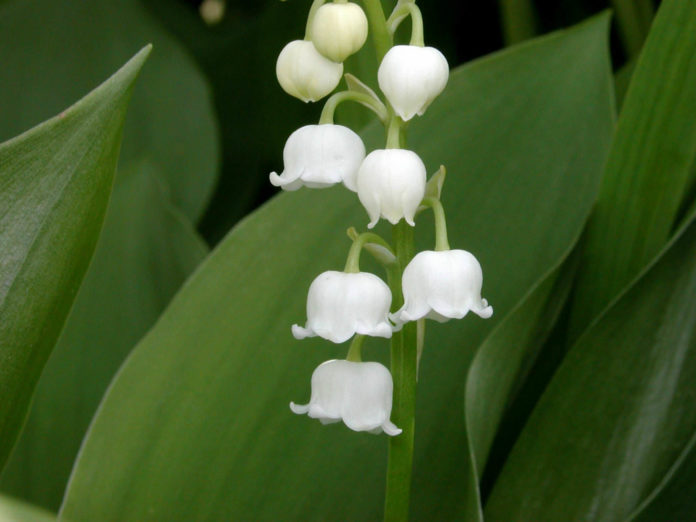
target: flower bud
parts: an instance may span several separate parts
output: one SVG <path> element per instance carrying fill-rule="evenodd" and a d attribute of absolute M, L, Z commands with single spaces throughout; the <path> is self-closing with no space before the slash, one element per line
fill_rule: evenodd
<path fill-rule="evenodd" d="M 380 87 L 398 115 L 405 121 L 410 120 L 415 114 L 422 115 L 430 104 L 444 89 L 448 81 L 449 69 L 447 61 L 440 51 L 432 47 L 423 47 L 407 45 L 399 45 L 390 49 L 384 57 L 378 71 L 378 82 Z"/>
<path fill-rule="evenodd" d="M 394 437 L 403 431 L 390 421 L 392 405 L 393 383 L 389 370 L 380 363 L 372 362 L 354 362 L 343 360 L 332 360 L 323 363 L 313 371 L 311 382 L 311 398 L 308 405 L 289 404 L 291 409 L 295 414 L 307 414 L 311 418 L 319 419 L 323 425 L 343 420 L 346 426 L 355 431 L 366 431 L 377 434 L 384 432 Z"/>
<path fill-rule="evenodd" d="M 387 321 L 392 298 L 390 289 L 379 277 L 367 272 L 351 273 L 328 271 L 317 276 L 310 286 L 307 301 L 307 322 L 304 328 L 296 324 L 292 326 L 292 332 L 296 339 L 319 336 L 335 343 L 342 343 L 356 334 L 390 338 L 392 334 L 392 325 Z"/>
<path fill-rule="evenodd" d="M 340 63 L 363 47 L 368 33 L 368 22 L 366 16 L 361 7 L 354 3 L 328 3 L 321 6 L 317 11 L 312 22 L 311 31 L 311 38 L 317 50 L 323 55 L 333 61 Z"/>
<path fill-rule="evenodd" d="M 318 52 L 311 41 L 296 40 L 287 44 L 280 53 L 276 65 L 276 74 L 281 87 L 289 94 L 300 99 L 305 102 L 316 101 L 324 97 L 336 88 L 343 74 L 343 64 L 335 63 L 325 57 Z"/>
<path fill-rule="evenodd" d="M 358 172 L 357 179 L 357 190 L 359 199 L 365 208 L 370 218 L 369 228 L 373 228 L 381 216 L 394 225 L 403 217 L 409 225 L 414 226 L 414 217 L 417 209 L 425 194 L 426 180 L 426 170 L 424 164 L 417 154 L 411 151 L 402 149 L 384 149 L 371 152 L 364 160 Z"/>
<path fill-rule="evenodd" d="M 481 298 L 482 278 L 482 270 L 480 264 L 472 254 L 463 250 L 448 250 L 446 251 L 424 251 L 417 254 L 405 268 L 402 279 L 404 306 L 389 317 L 398 324 L 425 318 L 433 319 L 443 323 L 452 318 L 461 320 L 470 310 L 483 318 L 490 318 L 494 310 L 486 300 Z"/>
<path fill-rule="evenodd" d="M 333 124 L 306 125 L 292 133 L 286 142 L 283 153 L 284 171 L 279 175 L 275 172 L 270 173 L 270 182 L 275 186 L 279 186 L 288 191 L 297 190 L 303 185 L 312 188 L 322 188 L 343 182 L 348 189 L 355 193 L 357 172 L 365 156 L 365 147 L 360 137 L 349 128 Z"/>

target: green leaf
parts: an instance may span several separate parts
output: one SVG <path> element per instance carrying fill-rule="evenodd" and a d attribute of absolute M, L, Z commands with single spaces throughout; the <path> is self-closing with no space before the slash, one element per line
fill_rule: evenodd
<path fill-rule="evenodd" d="M 0 113 L 9 116 L 0 121 L 0 135 L 41 118 L 95 80 L 140 43 L 154 39 L 156 50 L 136 87 L 129 111 L 112 204 L 94 258 L 63 333 L 40 380 L 25 430 L 0 480 L 3 490 L 54 510 L 58 508 L 79 445 L 103 392 L 128 352 L 153 323 L 174 292 L 202 258 L 204 250 L 191 225 L 180 214 L 179 208 L 195 220 L 206 205 L 215 177 L 218 138 L 208 88 L 189 55 L 161 27 L 136 0 L 115 3 L 107 0 L 61 2 L 16 0 L 0 8 L 0 42 L 0 56 L 8 66 L 0 83 Z M 28 81 L 33 81 L 31 97 L 24 95 Z M 53 30 L 46 32 L 46 20 L 51 20 Z"/>
<path fill-rule="evenodd" d="M 148 47 L 141 51 L 118 72 L 90 94 L 58 116 L 0 146 L 0 242 L 3 246 L 0 268 L 0 345 L 2 349 L 0 369 L 0 464 L 4 464 L 24 421 L 36 383 L 60 332 L 91 257 L 99 234 L 111 189 L 118 156 L 124 119 L 134 81 L 149 52 Z"/>
<path fill-rule="evenodd" d="M 3 65 L 3 80 L 0 84 L 0 140 L 12 136 L 56 113 L 93 87 L 145 44 L 152 41 L 156 49 L 134 92 L 125 128 L 121 164 L 145 157 L 157 166 L 170 188 L 174 203 L 195 223 L 206 207 L 216 180 L 218 137 L 208 88 L 192 60 L 184 50 L 148 13 L 139 0 L 92 0 L 88 1 L 12 0 L 0 6 L 0 61 Z"/>
<path fill-rule="evenodd" d="M 642 54 L 638 60 L 619 120 L 615 138 L 608 160 L 598 202 L 588 227 L 571 322 L 571 335 L 574 339 L 604 308 L 660 251 L 669 238 L 688 182 L 690 169 L 696 157 L 696 0 L 665 0 L 660 8 Z"/>
<path fill-rule="evenodd" d="M 56 520 L 56 516 L 51 513 L 32 505 L 27 504 L 15 499 L 0 494 L 0 520 L 11 522 L 52 522 Z"/>
<path fill-rule="evenodd" d="M 644 503 L 627 519 L 633 522 L 659 522 L 667 520 L 692 520 L 696 515 L 696 498 L 693 494 L 693 485 L 696 480 L 696 431 L 683 451 L 662 481 L 648 497 Z"/>
<path fill-rule="evenodd" d="M 556 267 L 534 287 L 506 318 L 492 331 L 479 348 L 469 370 L 466 383 L 465 408 L 468 431 L 476 466 L 477 476 L 480 477 L 486 464 L 491 446 L 503 415 L 535 361 L 538 354 L 554 325 L 571 289 L 577 263 L 570 261 Z"/>
<path fill-rule="evenodd" d="M 465 507 L 463 518 L 469 521 L 483 521 L 479 484 L 491 450 L 494 438 L 499 429 L 505 412 L 509 409 L 532 367 L 544 343 L 555 323 L 569 293 L 577 264 L 574 260 L 577 256 L 554 268 L 542 278 L 488 336 L 477 349 L 466 378 L 464 412 L 469 451 L 465 471 L 470 477 L 462 503 Z"/>
<path fill-rule="evenodd" d="M 133 351 L 112 384 L 91 427 L 73 473 L 62 511 L 69 520 L 170 518 L 203 520 L 236 519 L 366 520 L 379 518 L 382 508 L 387 441 L 382 437 L 352 432 L 341 425 L 326 426 L 289 412 L 288 402 L 306 399 L 312 370 L 323 360 L 345 356 L 345 349 L 316 339 L 298 342 L 290 336 L 290 324 L 303 321 L 307 287 L 319 272 L 342 266 L 349 244 L 343 233 L 349 225 L 365 225 L 369 220 L 353 194 L 339 188 L 321 191 L 305 190 L 277 197 L 239 225 L 213 253 L 177 295 L 153 329 Z M 484 59 L 453 72 L 447 92 L 410 129 L 410 146 L 421 155 L 431 173 L 442 163 L 449 169 L 444 195 L 452 246 L 473 251 L 485 269 L 484 293 L 497 309 L 495 319 L 468 318 L 463 321 L 429 325 L 420 373 L 412 518 L 417 519 L 452 519 L 458 517 L 468 477 L 463 471 L 467 449 L 461 405 L 463 382 L 475 346 L 565 254 L 580 231 L 594 200 L 613 126 L 610 75 L 606 45 L 607 17 L 602 18 Z M 385 361 L 388 343 L 370 339 L 364 351 L 367 358 Z M 418 226 L 420 247 L 432 248 L 431 217 L 424 217 Z M 367 142 L 381 146 L 382 129 L 371 127 Z"/>
<path fill-rule="evenodd" d="M 692 438 L 696 428 L 696 410 L 683 406 L 692 402 L 696 375 L 696 257 L 696 224 L 692 224 L 671 245 L 660 259 L 584 334 L 570 351 L 541 398 L 506 463 L 486 507 L 486 518 L 493 520 L 624 520 L 663 479 Z"/>
<path fill-rule="evenodd" d="M 152 325 L 178 288 L 205 256 L 207 249 L 184 216 L 173 206 L 156 166 L 151 161 L 131 162 L 127 169 L 119 172 L 101 236 L 70 316 L 37 386 L 30 414 L 23 432 L 2 475 L 2 490 L 57 511 L 82 439 L 109 382 L 131 349 Z"/>

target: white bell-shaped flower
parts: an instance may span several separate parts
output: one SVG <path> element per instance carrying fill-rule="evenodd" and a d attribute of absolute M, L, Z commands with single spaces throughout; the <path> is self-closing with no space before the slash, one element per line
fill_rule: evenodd
<path fill-rule="evenodd" d="M 311 41 L 296 40 L 287 44 L 280 53 L 276 65 L 276 74 L 281 87 L 289 94 L 300 99 L 305 102 L 314 102 L 324 97 L 336 88 L 343 74 L 343 64 L 335 63 L 328 59 L 318 52 Z"/>
<path fill-rule="evenodd" d="M 403 149 L 383 149 L 374 151 L 367 155 L 358 172 L 357 179 L 357 190 L 359 199 L 365 208 L 370 218 L 369 228 L 373 228 L 381 216 L 394 225 L 403 217 L 409 225 L 414 226 L 414 217 L 420 203 L 424 197 L 426 185 L 426 169 L 422 161 L 415 152 Z"/>
<path fill-rule="evenodd" d="M 333 124 L 306 125 L 292 133 L 286 142 L 283 153 L 284 171 L 279 176 L 276 172 L 270 173 L 270 182 L 274 185 L 290 191 L 299 189 L 303 185 L 312 188 L 322 188 L 343 182 L 348 189 L 355 192 L 357 172 L 365 156 L 365 147 L 360 137 L 349 128 Z"/>
<path fill-rule="evenodd" d="M 297 405 L 291 401 L 290 408 L 295 414 L 308 414 L 309 417 L 319 419 L 324 425 L 342 420 L 346 426 L 355 431 L 366 431 L 377 434 L 383 432 L 394 437 L 403 431 L 390 421 L 392 405 L 393 383 L 389 370 L 380 363 L 372 362 L 354 362 L 343 360 L 332 360 L 323 363 L 314 370 L 311 380 L 311 399 L 308 405 Z"/>
<path fill-rule="evenodd" d="M 343 343 L 355 334 L 389 338 L 392 334 L 392 325 L 387 321 L 392 299 L 390 288 L 378 277 L 367 272 L 349 273 L 334 271 L 328 271 L 317 276 L 310 286 L 307 299 L 307 322 L 304 328 L 296 324 L 292 326 L 292 332 L 296 339 L 319 336 L 335 343 Z"/>
<path fill-rule="evenodd" d="M 423 115 L 428 106 L 444 89 L 447 83 L 449 74 L 449 67 L 446 59 L 440 51 L 432 47 L 424 47 L 408 45 L 399 45 L 391 48 L 383 58 L 378 71 L 378 81 L 379 85 L 396 112 L 405 121 L 409 121 L 415 114 Z"/>
<path fill-rule="evenodd" d="M 333 61 L 341 63 L 347 58 L 362 48 L 366 40 L 368 32 L 368 21 L 361 7 L 352 2 L 336 3 L 325 3 L 317 10 L 312 22 L 311 31 L 311 38 L 317 50 L 323 55 Z"/>
<path fill-rule="evenodd" d="M 405 268 L 402 279 L 402 287 L 404 299 L 404 306 L 389 317 L 397 324 L 428 318 L 443 322 L 452 319 L 461 319 L 471 310 L 482 318 L 489 318 L 493 313 L 493 309 L 486 300 L 481 298 L 481 292 L 483 279 L 481 266 L 472 254 L 463 250 L 448 250 L 444 251 L 424 251 L 417 254 Z"/>

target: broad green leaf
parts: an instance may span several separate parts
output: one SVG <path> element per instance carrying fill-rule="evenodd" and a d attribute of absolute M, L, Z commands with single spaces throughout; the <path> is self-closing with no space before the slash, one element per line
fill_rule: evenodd
<path fill-rule="evenodd" d="M 464 411 L 469 452 L 465 470 L 470 477 L 462 503 L 465 507 L 462 514 L 466 521 L 483 521 L 479 485 L 495 435 L 500 426 L 505 412 L 509 409 L 533 365 L 565 302 L 572 283 L 576 263 L 568 261 L 561 266 L 556 267 L 543 277 L 485 339 L 478 348 L 467 375 L 464 398 Z"/>
<path fill-rule="evenodd" d="M 688 180 L 690 169 L 696 157 L 696 0 L 666 0 L 662 4 L 638 62 L 622 108 L 615 137 L 608 160 L 598 202 L 588 227 L 571 322 L 571 334 L 574 339 L 661 249 L 670 237 Z"/>
<path fill-rule="evenodd" d="M 208 88 L 189 56 L 142 7 L 140 0 L 62 0 L 10 0 L 0 6 L 0 61 L 3 65 L 3 80 L 0 84 L 0 139 L 6 139 L 54 114 L 92 88 L 146 43 L 152 42 L 156 49 L 135 90 L 125 128 L 121 164 L 144 157 L 157 166 L 171 190 L 174 203 L 194 222 L 200 217 L 210 197 L 216 178 L 218 139 Z"/>
<path fill-rule="evenodd" d="M 307 287 L 318 272 L 342 266 L 349 244 L 344 235 L 347 226 L 367 224 L 367 217 L 354 195 L 338 188 L 321 191 L 303 190 L 275 198 L 235 228 L 180 291 L 158 322 L 131 354 L 111 386 L 90 429 L 74 469 L 62 512 L 68 520 L 171 518 L 203 520 L 236 519 L 369 520 L 381 517 L 387 444 L 385 438 L 352 432 L 341 425 L 326 426 L 289 412 L 288 401 L 308 398 L 310 373 L 321 361 L 345 355 L 345 349 L 319 340 L 294 341 L 289 326 L 303 320 Z M 571 30 L 558 33 L 473 63 L 454 72 L 444 96 L 410 127 L 410 146 L 422 156 L 431 173 L 444 163 L 449 173 L 442 199 L 448 212 L 451 244 L 475 252 L 485 271 L 484 293 L 496 308 L 496 320 L 467 319 L 463 321 L 429 325 L 420 370 L 413 519 L 451 519 L 458 516 L 468 477 L 463 471 L 467 449 L 461 405 L 464 377 L 475 348 L 495 324 L 564 256 L 581 229 L 595 197 L 613 126 L 610 75 L 605 41 L 607 20 L 604 16 Z M 386 360 L 387 344 L 374 339 L 365 350 L 366 358 Z M 432 248 L 431 219 L 426 217 L 418 227 L 421 248 Z M 368 143 L 381 145 L 382 131 L 374 126 L 368 134 Z"/>
<path fill-rule="evenodd" d="M 0 89 L 0 110 L 11 118 L 0 121 L 0 133 L 38 118 L 85 85 L 89 85 L 132 47 L 153 39 L 157 48 L 135 91 L 126 128 L 115 191 L 116 200 L 111 206 L 103 234 L 73 311 L 40 383 L 28 424 L 0 482 L 2 489 L 49 508 L 57 509 L 80 442 L 106 386 L 132 346 L 152 324 L 174 292 L 202 257 L 201 245 L 190 225 L 184 222 L 171 202 L 196 219 L 205 205 L 214 180 L 218 139 L 206 85 L 189 57 L 142 8 L 139 1 L 56 2 L 12 0 L 0 14 L 0 42 L 7 38 L 7 45 L 0 47 L 0 56 L 12 66 L 5 71 Z M 30 79 L 38 84 L 32 86 L 33 98 L 21 95 Z M 44 34 L 47 21 L 57 26 L 48 34 Z M 60 40 L 61 54 L 55 56 L 51 50 L 58 47 L 55 40 Z M 20 104 L 10 104 L 12 96 L 22 96 Z"/>
<path fill-rule="evenodd" d="M 693 489 L 696 478 L 696 431 L 688 444 L 662 481 L 628 520 L 638 522 L 659 522 L 667 520 L 693 520 L 696 516 L 696 498 L 693 493 Z"/>
<path fill-rule="evenodd" d="M 56 515 L 37 507 L 0 494 L 0 520 L 7 522 L 51 522 L 56 520 Z"/>
<path fill-rule="evenodd" d="M 35 386 L 65 321 L 96 244 L 112 187 L 126 111 L 135 79 L 149 52 L 147 46 L 112 77 L 83 99 L 57 116 L 0 146 L 0 244 L 4 245 L 0 257 L 0 393 L 0 464 L 4 464 L 24 421 Z"/>
<path fill-rule="evenodd" d="M 466 382 L 465 409 L 468 431 L 471 442 L 478 477 L 480 477 L 487 460 L 489 451 L 503 415 L 525 378 L 556 321 L 570 290 L 577 263 L 570 262 L 555 268 L 542 279 L 501 323 L 491 333 L 480 346 L 470 368 Z"/>
<path fill-rule="evenodd" d="M 696 410 L 685 406 L 693 401 L 696 372 L 696 255 L 696 224 L 692 224 L 671 245 L 656 263 L 578 340 L 555 375 L 527 423 L 496 483 L 485 512 L 487 520 L 624 520 L 656 488 L 690 442 L 696 429 Z"/>
<path fill-rule="evenodd" d="M 154 322 L 178 288 L 204 257 L 207 250 L 188 221 L 171 203 L 158 171 L 150 161 L 130 162 L 128 169 L 120 171 L 93 260 L 87 272 L 64 330 L 39 381 L 24 431 L 3 473 L 1 484 L 4 491 L 54 510 L 59 508 L 68 477 L 83 437 L 108 384 L 127 354 Z"/>
<path fill-rule="evenodd" d="M 623 102 L 634 73 L 637 61 L 635 58 L 626 63 L 619 69 L 616 72 L 614 76 L 615 94 L 616 98 L 617 110 L 620 112 L 623 105 Z"/>

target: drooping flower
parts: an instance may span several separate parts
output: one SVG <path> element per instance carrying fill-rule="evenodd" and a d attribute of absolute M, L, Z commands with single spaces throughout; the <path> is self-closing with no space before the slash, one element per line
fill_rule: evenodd
<path fill-rule="evenodd" d="M 402 279 L 402 288 L 405 301 L 403 307 L 390 316 L 393 321 L 399 324 L 424 318 L 434 319 L 440 322 L 444 322 L 450 319 L 461 319 L 471 310 L 482 318 L 490 318 L 494 310 L 481 295 L 483 277 L 480 264 L 472 254 L 463 250 L 448 250 L 444 251 L 424 251 L 417 254 L 405 268 Z"/>
<path fill-rule="evenodd" d="M 355 431 L 366 431 L 377 434 L 383 432 L 394 437 L 403 431 L 390 421 L 392 405 L 393 383 L 389 370 L 380 363 L 372 362 L 354 362 L 343 360 L 332 360 L 323 363 L 314 370 L 311 380 L 311 399 L 307 405 L 297 405 L 291 401 L 290 408 L 295 414 L 308 414 L 309 417 L 318 419 L 324 424 L 343 421 L 347 427 Z"/>
<path fill-rule="evenodd" d="M 315 102 L 327 95 L 336 88 L 343 74 L 343 65 L 331 61 L 318 52 L 311 41 L 296 40 L 287 44 L 280 53 L 276 65 L 276 74 L 281 87 L 289 94 L 300 99 L 305 102 Z"/>
<path fill-rule="evenodd" d="M 323 188 L 342 182 L 350 191 L 357 191 L 356 182 L 357 172 L 365 156 L 365 147 L 360 137 L 350 129 L 340 125 L 323 124 L 304 126 L 292 133 L 286 142 L 283 153 L 284 171 L 279 175 L 275 172 L 270 174 L 270 183 L 289 191 L 297 190 L 303 185 L 312 188 Z"/>
<path fill-rule="evenodd" d="M 363 47 L 368 33 L 368 21 L 361 7 L 351 2 L 341 3 L 333 2 L 322 5 L 317 11 L 312 22 L 311 31 L 311 38 L 317 50 L 323 55 L 333 61 L 340 63 Z"/>
<path fill-rule="evenodd" d="M 387 318 L 392 298 L 390 288 L 378 277 L 368 272 L 349 273 L 334 271 L 327 271 L 316 277 L 310 286 L 307 299 L 307 322 L 304 328 L 296 324 L 292 326 L 292 333 L 296 339 L 319 336 L 335 343 L 343 343 L 355 334 L 389 338 L 392 334 L 392 327 Z"/>
<path fill-rule="evenodd" d="M 403 217 L 409 225 L 414 226 L 414 217 L 418 207 L 425 194 L 426 180 L 426 170 L 422 161 L 415 152 L 403 149 L 383 149 L 374 151 L 367 155 L 360 168 L 357 175 L 357 190 L 359 199 L 365 208 L 370 218 L 369 228 L 373 228 L 381 216 L 393 224 L 398 223 Z"/>
<path fill-rule="evenodd" d="M 447 83 L 449 74 L 449 67 L 446 59 L 439 50 L 432 47 L 424 47 L 409 45 L 399 45 L 391 48 L 383 58 L 378 71 L 378 81 L 379 85 L 396 112 L 405 121 L 409 121 L 415 114 L 423 115 L 429 105 L 444 89 Z"/>

